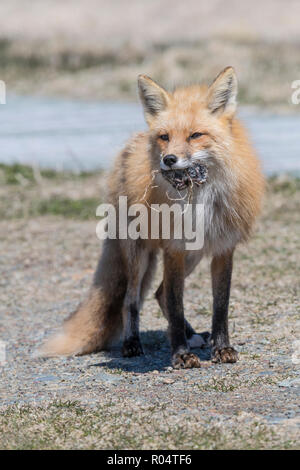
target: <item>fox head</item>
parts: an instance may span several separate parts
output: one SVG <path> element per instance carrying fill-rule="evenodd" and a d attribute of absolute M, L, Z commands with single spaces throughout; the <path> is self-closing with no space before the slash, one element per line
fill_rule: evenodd
<path fill-rule="evenodd" d="M 231 123 L 236 109 L 237 79 L 233 67 L 227 67 L 218 75 L 209 87 L 197 85 L 177 89 L 172 93 L 168 92 L 146 75 L 139 75 L 138 80 L 138 86 L 140 98 L 144 109 L 145 118 L 149 127 L 152 155 L 155 160 L 154 167 L 165 170 L 186 168 L 195 163 L 204 163 L 208 166 L 214 166 L 217 160 L 226 158 L 231 138 Z"/>

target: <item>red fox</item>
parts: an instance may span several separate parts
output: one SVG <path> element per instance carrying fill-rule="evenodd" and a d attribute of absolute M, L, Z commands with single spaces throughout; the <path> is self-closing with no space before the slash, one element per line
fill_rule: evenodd
<path fill-rule="evenodd" d="M 126 195 L 129 204 L 146 203 L 148 218 L 154 204 L 173 204 L 184 187 L 188 188 L 190 196 L 188 205 L 204 204 L 204 231 L 203 246 L 197 250 L 187 250 L 184 241 L 171 236 L 167 240 L 160 236 L 134 239 L 108 238 L 104 241 L 101 255 L 90 292 L 87 298 L 65 322 L 61 332 L 47 341 L 42 349 L 42 354 L 50 356 L 57 355 L 86 354 L 108 348 L 123 333 L 123 356 L 128 357 L 144 354 L 139 335 L 139 313 L 154 272 L 157 254 L 162 249 L 164 265 L 163 279 L 156 293 L 156 297 L 164 315 L 168 321 L 173 368 L 201 367 L 201 362 L 197 355 L 191 352 L 191 348 L 200 345 L 203 339 L 185 319 L 183 302 L 184 280 L 193 270 L 204 255 L 212 257 L 211 267 L 213 302 L 212 330 L 210 338 L 213 362 L 237 362 L 237 352 L 230 344 L 228 330 L 228 311 L 234 250 L 237 244 L 248 239 L 255 220 L 260 211 L 264 182 L 259 163 L 242 125 L 235 117 L 237 89 L 237 79 L 233 67 L 226 67 L 216 78 L 210 86 L 195 85 L 179 88 L 170 93 L 144 74 L 138 77 L 138 89 L 148 127 L 147 131 L 135 135 L 119 155 L 108 179 L 108 201 L 118 210 L 118 198 Z"/>

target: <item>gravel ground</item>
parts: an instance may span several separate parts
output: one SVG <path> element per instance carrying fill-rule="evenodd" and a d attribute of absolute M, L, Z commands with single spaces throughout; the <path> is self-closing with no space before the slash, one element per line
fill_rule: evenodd
<path fill-rule="evenodd" d="M 6 342 L 6 362 L 0 369 L 0 448 L 89 448 L 126 449 L 149 448 L 154 449 L 299 448 L 299 387 L 300 383 L 299 298 L 299 184 L 278 180 L 267 193 L 264 213 L 251 244 L 239 248 L 236 252 L 230 312 L 231 343 L 239 350 L 240 361 L 236 364 L 217 365 L 210 362 L 208 349 L 196 350 L 203 360 L 202 369 L 175 371 L 170 368 L 170 353 L 166 333 L 166 323 L 152 295 L 160 277 L 160 268 L 141 315 L 142 340 L 145 351 L 145 357 L 129 359 L 122 358 L 118 346 L 112 351 L 81 357 L 46 359 L 34 358 L 33 353 L 49 330 L 59 325 L 83 297 L 90 283 L 101 247 L 95 235 L 96 220 L 79 220 L 53 216 L 8 218 L 0 222 L 1 253 L 0 258 L 0 339 Z M 208 261 L 204 260 L 186 282 L 185 296 L 186 316 L 198 331 L 209 330 L 211 319 L 211 297 Z M 71 198 L 79 197 L 69 183 L 51 181 L 43 194 L 50 194 L 68 186 Z M 81 181 L 80 194 L 85 186 L 90 197 L 91 182 L 88 178 Z M 29 191 L 24 188 L 24 202 Z"/>

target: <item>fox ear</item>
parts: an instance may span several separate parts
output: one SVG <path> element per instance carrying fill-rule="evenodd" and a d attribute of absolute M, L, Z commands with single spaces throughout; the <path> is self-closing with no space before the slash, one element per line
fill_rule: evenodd
<path fill-rule="evenodd" d="M 211 85 L 208 90 L 207 106 L 212 113 L 225 113 L 230 115 L 235 113 L 236 107 L 236 99 L 238 86 L 237 85 L 237 78 L 233 67 L 226 67 L 215 79 Z"/>
<path fill-rule="evenodd" d="M 153 117 L 154 117 L 166 108 L 169 100 L 169 96 L 166 90 L 161 87 L 149 77 L 145 75 L 139 75 L 138 80 L 138 85 L 139 95 L 144 108 L 145 116 L 147 122 L 149 123 Z"/>

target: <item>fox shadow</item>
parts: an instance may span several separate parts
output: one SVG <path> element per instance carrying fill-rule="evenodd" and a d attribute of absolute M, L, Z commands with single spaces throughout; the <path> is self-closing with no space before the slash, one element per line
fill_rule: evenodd
<path fill-rule="evenodd" d="M 144 355 L 128 358 L 123 358 L 121 350 L 122 343 L 120 341 L 112 350 L 105 352 L 106 356 L 103 361 L 90 365 L 90 367 L 104 367 L 113 370 L 121 370 L 136 373 L 147 373 L 155 370 L 162 371 L 171 366 L 171 351 L 166 331 L 160 330 L 150 330 L 145 332 L 141 332 L 141 341 L 144 351 Z M 211 347 L 206 347 L 204 348 L 196 348 L 191 351 L 199 356 L 202 361 L 207 361 L 211 359 Z"/>

